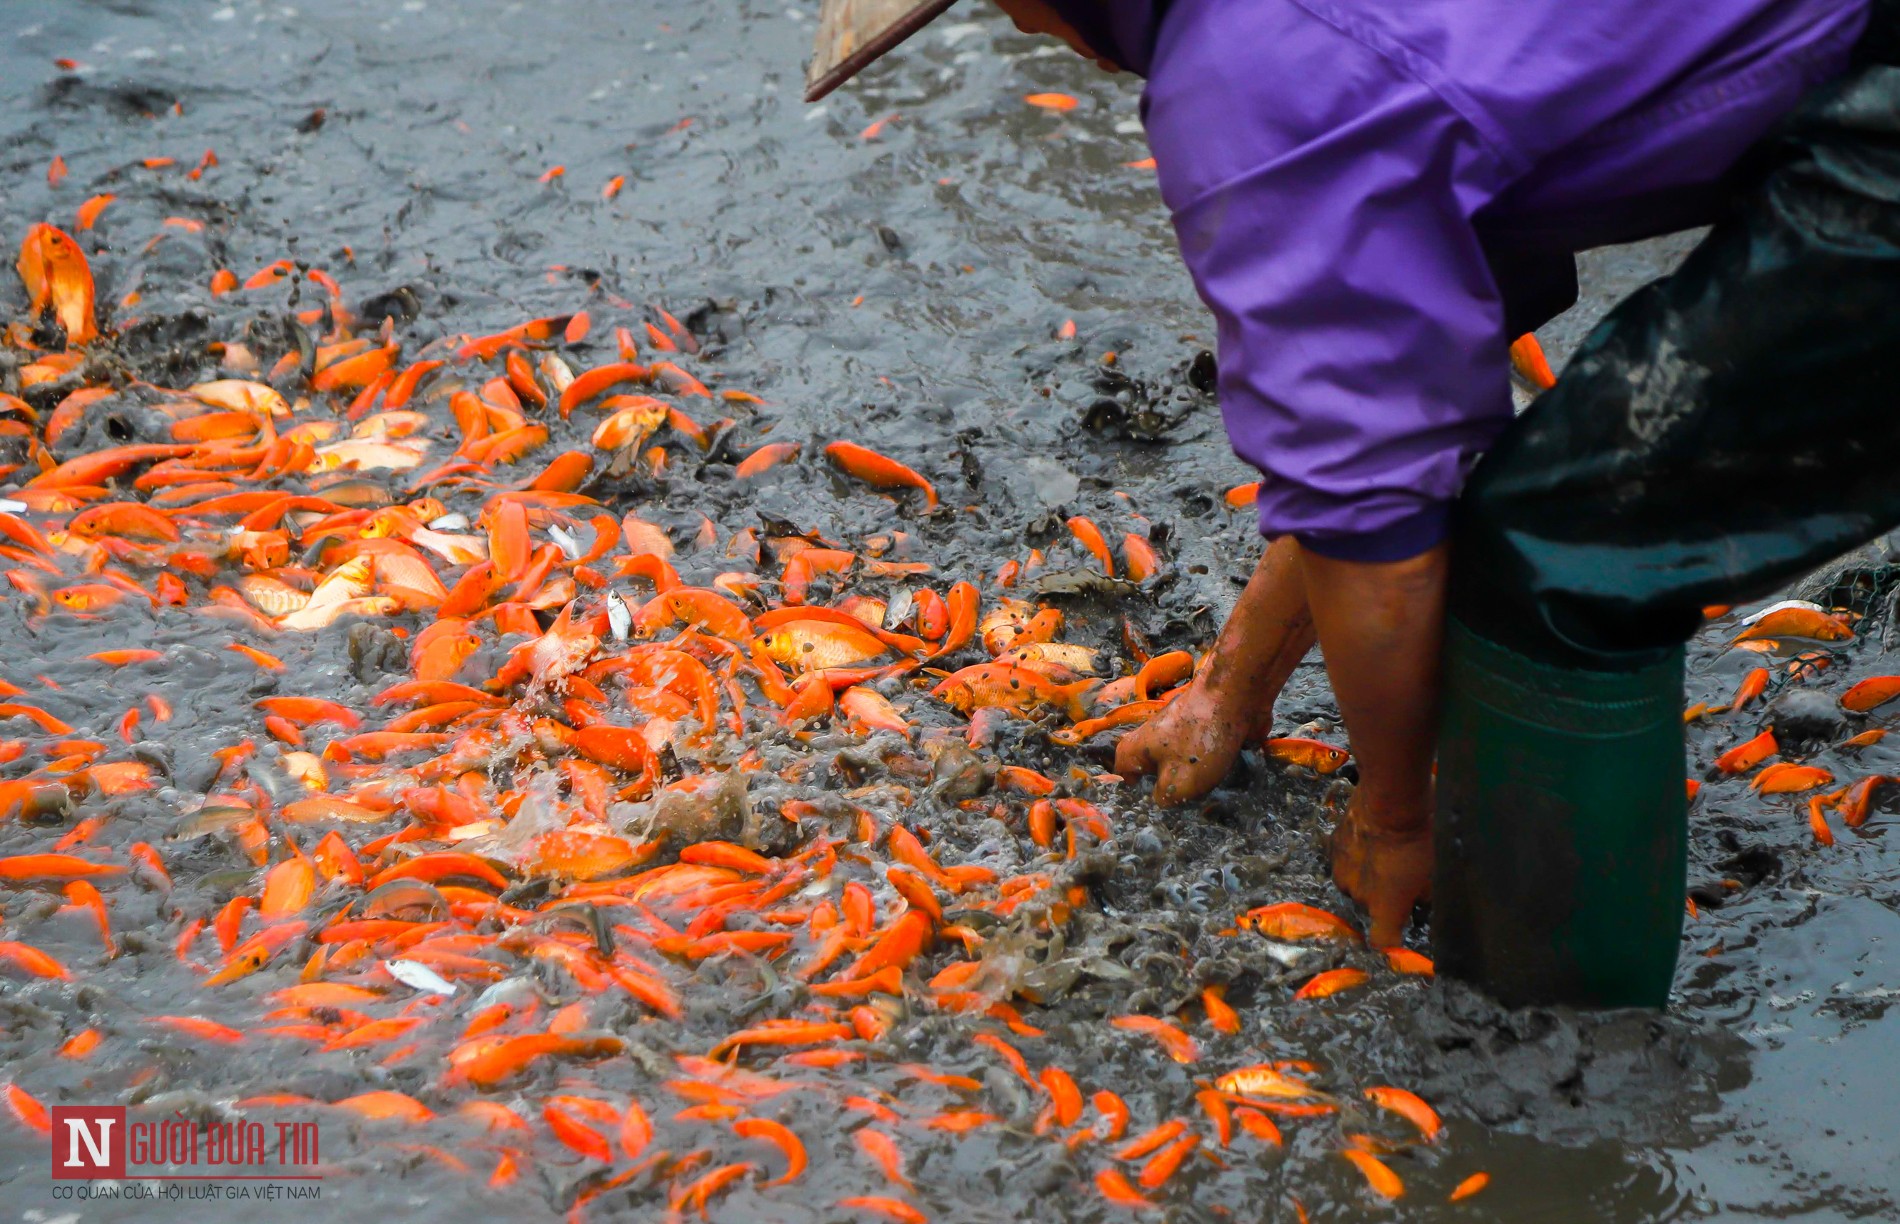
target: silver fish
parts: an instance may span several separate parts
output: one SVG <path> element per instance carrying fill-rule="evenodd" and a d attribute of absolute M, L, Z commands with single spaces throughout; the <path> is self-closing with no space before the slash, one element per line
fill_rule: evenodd
<path fill-rule="evenodd" d="M 498 1002 L 516 1002 L 539 997 L 532 983 L 525 975 L 501 979 L 487 988 L 468 1006 L 471 1013 L 477 1012 Z"/>
<path fill-rule="evenodd" d="M 388 960 L 383 964 L 389 973 L 399 981 L 415 989 L 443 995 L 457 994 L 457 985 L 445 979 L 424 965 L 410 960 Z"/>
<path fill-rule="evenodd" d="M 610 629 L 615 641 L 626 641 L 634 617 L 625 601 L 616 591 L 609 589 L 606 598 Z"/>
<path fill-rule="evenodd" d="M 886 630 L 897 631 L 906 626 L 912 615 L 914 604 L 914 592 L 909 588 L 901 588 L 893 594 L 886 607 L 884 626 Z"/>
<path fill-rule="evenodd" d="M 1742 618 L 1740 624 L 1747 626 L 1752 625 L 1772 614 L 1787 609 L 1800 609 L 1825 613 L 1826 609 L 1817 603 L 1796 599 L 1791 599 L 1778 602 Z"/>
<path fill-rule="evenodd" d="M 550 524 L 547 529 L 548 534 L 571 562 L 577 560 L 585 554 L 577 539 L 565 528 L 557 524 Z"/>

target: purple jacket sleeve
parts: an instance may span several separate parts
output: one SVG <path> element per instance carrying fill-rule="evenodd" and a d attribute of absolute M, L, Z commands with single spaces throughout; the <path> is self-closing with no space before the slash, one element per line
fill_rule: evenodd
<path fill-rule="evenodd" d="M 1144 103 L 1144 116 L 1184 258 L 1219 327 L 1221 406 L 1233 448 L 1263 474 L 1257 509 L 1264 535 L 1294 534 L 1318 552 L 1354 559 L 1393 561 L 1436 544 L 1469 462 L 1511 417 L 1502 303 L 1468 217 L 1493 191 L 1504 170 L 1481 130 L 1411 73 L 1291 6 L 1181 2 L 1194 19 L 1164 25 Z"/>
<path fill-rule="evenodd" d="M 1504 308 L 1473 219 L 1520 224 L 1559 256 L 1592 242 L 1628 240 L 1654 230 L 1605 236 L 1606 217 L 1658 215 L 1654 202 L 1686 187 L 1718 189 L 1726 167 L 1812 84 L 1839 70 L 1865 17 L 1865 0 L 1737 0 L 1675 7 L 1648 0 L 1407 0 L 1172 0 L 1158 29 L 1142 111 L 1184 258 L 1219 327 L 1221 405 L 1234 450 L 1263 473 L 1258 505 L 1263 534 L 1293 534 L 1323 554 L 1366 560 L 1402 559 L 1436 543 L 1469 466 L 1511 418 Z"/>

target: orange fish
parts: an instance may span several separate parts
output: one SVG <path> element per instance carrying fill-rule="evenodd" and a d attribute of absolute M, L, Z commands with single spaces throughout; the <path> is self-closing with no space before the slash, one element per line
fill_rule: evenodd
<path fill-rule="evenodd" d="M 140 663 L 161 661 L 165 658 L 163 652 L 147 649 L 125 649 L 98 652 L 88 655 L 90 659 L 114 667 L 128 666 Z"/>
<path fill-rule="evenodd" d="M 927 1215 L 911 1205 L 900 1200 L 881 1196 L 854 1196 L 838 1200 L 835 1206 L 852 1212 L 867 1213 L 884 1217 L 895 1221 L 899 1224 L 929 1224 Z"/>
<path fill-rule="evenodd" d="M 1749 626 L 1732 641 L 1738 643 L 1790 637 L 1827 641 L 1850 640 L 1855 634 L 1841 619 L 1827 613 L 1804 607 L 1783 607 L 1771 612 Z"/>
<path fill-rule="evenodd" d="M 1856 712 L 1867 712 L 1900 696 L 1900 676 L 1875 676 L 1858 682 L 1845 691 L 1840 698 L 1840 703 L 1844 709 Z"/>
<path fill-rule="evenodd" d="M 928 914 L 911 909 L 898 916 L 889 927 L 851 967 L 846 976 L 853 979 L 869 978 L 887 967 L 895 967 L 900 971 L 928 945 L 933 935 L 932 922 Z"/>
<path fill-rule="evenodd" d="M 63 1043 L 58 1052 L 59 1057 L 71 1059 L 82 1059 L 88 1057 L 103 1040 L 103 1036 L 96 1028 L 86 1028 Z"/>
<path fill-rule="evenodd" d="M 1253 1098 L 1300 1099 L 1319 1095 L 1310 1086 L 1272 1066 L 1262 1064 L 1243 1068 L 1220 1077 L 1215 1084 L 1220 1091 L 1236 1096 Z"/>
<path fill-rule="evenodd" d="M 1211 1026 L 1223 1034 L 1237 1034 L 1242 1030 L 1239 1014 L 1224 1000 L 1225 985 L 1210 985 L 1202 991 L 1201 1000 Z"/>
<path fill-rule="evenodd" d="M 201 1017 L 164 1015 L 147 1017 L 146 1023 L 165 1027 L 181 1033 L 224 1044 L 239 1044 L 245 1039 L 245 1034 L 239 1030 Z"/>
<path fill-rule="evenodd" d="M 1822 846 L 1832 846 L 1835 840 L 1833 833 L 1826 820 L 1824 809 L 1832 798 L 1837 800 L 1844 792 L 1836 792 L 1834 796 L 1817 795 L 1810 798 L 1807 809 L 1810 829 L 1817 843 Z"/>
<path fill-rule="evenodd" d="M 1154 1202 L 1144 1196 L 1130 1184 L 1125 1176 L 1117 1170 L 1110 1168 L 1098 1171 L 1094 1180 L 1098 1189 L 1109 1202 L 1122 1206 L 1144 1209 L 1156 1206 Z"/>
<path fill-rule="evenodd" d="M 1088 695 L 1101 684 L 1099 680 L 1085 679 L 1066 684 L 1057 683 L 1041 673 L 1013 663 L 999 661 L 966 667 L 947 676 L 930 693 L 966 715 L 982 708 L 995 708 L 1030 714 L 1049 707 L 1061 711 L 1074 722 L 1082 722 L 1086 713 L 1084 703 Z"/>
<path fill-rule="evenodd" d="M 619 362 L 587 371 L 575 377 L 560 394 L 559 409 L 563 419 L 568 416 L 573 408 L 594 398 L 612 386 L 628 382 L 646 382 L 650 376 L 649 368 L 632 362 Z"/>
<path fill-rule="evenodd" d="M 1145 1189 L 1157 1189 L 1171 1178 L 1184 1160 L 1198 1148 L 1201 1142 L 1200 1134 L 1190 1133 L 1181 1137 L 1154 1154 L 1144 1165 L 1137 1178 L 1137 1184 Z"/>
<path fill-rule="evenodd" d="M 1725 774 L 1735 774 L 1747 772 L 1778 751 L 1779 747 L 1771 731 L 1765 731 L 1755 737 L 1728 750 L 1716 758 L 1713 767 Z"/>
<path fill-rule="evenodd" d="M 1542 348 L 1534 333 L 1525 333 L 1512 343 L 1509 350 L 1510 363 L 1516 372 L 1540 391 L 1548 390 L 1556 385 L 1556 380 Z"/>
<path fill-rule="evenodd" d="M 41 1102 L 16 1083 L 6 1085 L 5 1094 L 10 1112 L 22 1124 L 43 1134 L 51 1134 L 52 1129 L 50 1113 Z"/>
<path fill-rule="evenodd" d="M 1254 909 L 1240 916 L 1236 923 L 1239 929 L 1256 931 L 1270 938 L 1286 941 L 1296 941 L 1304 939 L 1327 939 L 1356 942 L 1359 934 L 1350 924 L 1329 912 L 1296 902 L 1285 902 Z"/>
<path fill-rule="evenodd" d="M 1044 1069 L 1039 1080 L 1050 1097 L 1050 1108 L 1055 1124 L 1065 1130 L 1079 1121 L 1083 1108 L 1083 1100 L 1079 1089 L 1070 1075 L 1061 1068 L 1052 1066 Z"/>
<path fill-rule="evenodd" d="M 911 1183 L 905 1174 L 903 1154 L 892 1137 L 872 1127 L 863 1127 L 853 1133 L 853 1138 L 859 1149 L 876 1164 L 889 1181 L 910 1189 Z"/>
<path fill-rule="evenodd" d="M 1832 782 L 1835 775 L 1823 768 L 1786 762 L 1779 762 L 1764 769 L 1751 780 L 1750 788 L 1764 794 L 1794 793 L 1819 788 Z"/>
<path fill-rule="evenodd" d="M 83 231 L 92 229 L 104 209 L 116 200 L 116 194 L 100 194 L 89 198 L 77 209 L 76 228 Z"/>
<path fill-rule="evenodd" d="M 1133 533 L 1126 533 L 1123 538 L 1122 547 L 1127 576 L 1130 581 L 1144 583 L 1159 573 L 1162 566 L 1161 559 L 1147 538 Z"/>
<path fill-rule="evenodd" d="M 764 632 L 757 640 L 764 654 L 774 662 L 798 674 L 816 671 L 854 667 L 888 656 L 889 646 L 861 622 L 848 624 L 816 619 L 779 622 Z"/>
<path fill-rule="evenodd" d="M 746 1118 L 733 1122 L 733 1132 L 742 1138 L 763 1140 L 774 1144 L 787 1159 L 787 1171 L 778 1178 L 763 1183 L 762 1189 L 787 1184 L 797 1178 L 806 1168 L 807 1162 L 805 1147 L 794 1132 L 778 1122 L 761 1118 Z"/>
<path fill-rule="evenodd" d="M 1275 1147 L 1282 1147 L 1284 1143 L 1283 1137 L 1277 1125 L 1265 1114 L 1251 1107 L 1241 1107 L 1234 1110 L 1234 1119 L 1241 1129 L 1254 1138 Z"/>
<path fill-rule="evenodd" d="M 1112 1017 L 1109 1022 L 1115 1028 L 1152 1037 L 1159 1043 L 1171 1059 L 1178 1063 L 1193 1063 L 1199 1056 L 1198 1046 L 1191 1037 L 1176 1025 L 1152 1016 L 1135 1014 Z"/>
<path fill-rule="evenodd" d="M 1428 1141 L 1436 1138 L 1443 1127 L 1439 1115 L 1423 1100 L 1407 1090 L 1386 1086 L 1376 1086 L 1365 1089 L 1363 1095 L 1379 1107 L 1402 1117 L 1413 1124 Z"/>
<path fill-rule="evenodd" d="M 447 1054 L 451 1076 L 483 1088 L 491 1088 L 512 1078 L 538 1058 L 549 1056 L 596 1058 L 610 1055 L 621 1049 L 620 1039 L 609 1036 L 582 1037 L 548 1033 L 536 1034 L 478 1036 L 455 1047 Z"/>
<path fill-rule="evenodd" d="M 1396 973 L 1430 977 L 1435 975 L 1435 964 L 1430 958 L 1411 950 L 1400 947 L 1382 948 L 1389 967 Z"/>
<path fill-rule="evenodd" d="M 335 1108 L 343 1109 L 370 1120 L 390 1120 L 417 1123 L 430 1120 L 435 1116 L 432 1111 L 413 1098 L 399 1092 L 383 1090 L 363 1093 L 332 1103 Z"/>
<path fill-rule="evenodd" d="M 1262 746 L 1269 756 L 1308 768 L 1323 775 L 1336 772 L 1349 758 L 1348 751 L 1319 741 L 1301 738 L 1280 738 L 1265 740 Z"/>
<path fill-rule="evenodd" d="M 938 504 L 938 496 L 933 485 L 913 469 L 870 449 L 850 442 L 838 441 L 825 446 L 825 455 L 845 473 L 878 488 L 910 487 L 923 490 L 927 509 L 934 510 Z"/>
<path fill-rule="evenodd" d="M 61 962 L 45 952 L 26 944 L 14 941 L 0 941 L 0 963 L 10 964 L 24 972 L 36 977 L 64 981 L 73 980 L 73 975 Z"/>
<path fill-rule="evenodd" d="M 543 1117 L 555 1137 L 563 1144 L 579 1154 L 604 1163 L 611 1163 L 613 1159 L 612 1147 L 607 1137 L 584 1122 L 568 1109 L 551 1101 L 543 1107 Z"/>
<path fill-rule="evenodd" d="M 1316 975 L 1300 988 L 1293 997 L 1297 1000 L 1323 998 L 1364 984 L 1369 976 L 1362 970 L 1346 967 L 1326 971 Z"/>
<path fill-rule="evenodd" d="M 673 1218 L 677 1218 L 685 1207 L 695 1208 L 703 1219 L 707 1216 L 706 1205 L 710 1196 L 753 1171 L 754 1166 L 748 1163 L 736 1163 L 717 1167 L 674 1191 L 669 1199 L 669 1208 Z"/>
<path fill-rule="evenodd" d="M 1117 575 L 1114 558 L 1099 528 L 1094 522 L 1085 516 L 1078 515 L 1068 519 L 1066 525 L 1072 534 L 1096 559 L 1110 579 Z"/>
<path fill-rule="evenodd" d="M 778 465 L 795 459 L 803 448 L 799 443 L 768 443 L 757 448 L 745 456 L 734 469 L 734 475 L 742 480 L 757 476 Z"/>
<path fill-rule="evenodd" d="M 1382 1162 L 1370 1154 L 1354 1150 L 1341 1151 L 1341 1156 L 1353 1164 L 1364 1177 L 1369 1187 L 1380 1197 L 1390 1200 L 1398 1199 L 1404 1195 L 1404 1185 L 1398 1175 Z"/>
<path fill-rule="evenodd" d="M 1873 775 L 1857 781 L 1847 791 L 1836 807 L 1849 827 L 1856 828 L 1865 823 L 1871 812 L 1871 801 L 1877 788 L 1896 779 L 1885 775 Z"/>
<path fill-rule="evenodd" d="M 128 869 L 123 865 L 103 864 L 66 854 L 44 853 L 0 857 L 0 880 L 25 882 L 29 881 L 62 880 L 121 875 Z"/>
<path fill-rule="evenodd" d="M 1491 1180 L 1487 1172 L 1477 1172 L 1460 1181 L 1448 1196 L 1447 1202 L 1458 1202 L 1475 1195 L 1485 1189 Z"/>
<path fill-rule="evenodd" d="M 65 332 L 68 344 L 85 345 L 97 337 L 93 280 L 87 260 L 74 238 L 53 226 L 42 223 L 28 228 L 16 266 L 30 296 L 30 310 L 37 315 L 51 308 Z"/>

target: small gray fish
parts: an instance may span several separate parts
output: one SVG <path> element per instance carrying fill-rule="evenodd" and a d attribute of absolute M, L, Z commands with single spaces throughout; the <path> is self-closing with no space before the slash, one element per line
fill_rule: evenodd
<path fill-rule="evenodd" d="M 528 977 L 518 976 L 503 979 L 486 988 L 469 1006 L 470 1013 L 477 1012 L 498 1002 L 518 1002 L 539 997 Z"/>
<path fill-rule="evenodd" d="M 257 816 L 255 810 L 249 806 L 225 804 L 206 804 L 180 821 L 170 835 L 173 840 L 186 840 L 211 834 L 227 832 L 236 825 Z"/>
<path fill-rule="evenodd" d="M 449 917 L 450 908 L 446 899 L 428 882 L 407 878 L 398 878 L 386 882 L 363 896 L 357 906 L 357 917 L 367 919 L 398 915 L 419 911 L 428 916 L 422 920 L 437 921 Z"/>
<path fill-rule="evenodd" d="M 442 995 L 452 995 L 457 993 L 457 985 L 445 979 L 427 967 L 417 962 L 406 960 L 386 960 L 385 967 L 391 975 L 404 984 L 416 989 Z"/>
<path fill-rule="evenodd" d="M 547 533 L 570 561 L 579 560 L 585 553 L 578 541 L 567 529 L 557 524 L 550 524 L 547 529 Z"/>
<path fill-rule="evenodd" d="M 625 601 L 616 591 L 609 589 L 606 598 L 610 629 L 615 641 L 626 641 L 633 619 L 632 613 Z"/>
<path fill-rule="evenodd" d="M 914 592 L 909 588 L 899 588 L 892 596 L 887 605 L 883 628 L 890 631 L 897 631 L 903 629 L 911 618 L 914 606 Z"/>
<path fill-rule="evenodd" d="M 429 529 L 440 532 L 460 531 L 469 528 L 469 521 L 466 515 L 458 512 L 444 515 L 428 524 Z"/>

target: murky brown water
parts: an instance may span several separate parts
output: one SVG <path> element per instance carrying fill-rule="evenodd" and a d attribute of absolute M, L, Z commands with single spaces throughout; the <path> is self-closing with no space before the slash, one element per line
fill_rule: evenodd
<path fill-rule="evenodd" d="M 0 3 L 6 173 L 0 176 L 0 236 L 108 190 L 101 297 L 139 290 L 147 319 L 183 319 L 138 350 L 156 379 L 166 345 L 230 333 L 247 308 L 203 289 L 215 266 L 247 272 L 292 252 L 334 266 L 352 292 L 412 285 L 422 302 L 419 331 L 480 333 L 580 305 L 589 285 L 687 317 L 716 344 L 705 365 L 765 398 L 746 439 L 862 440 L 929 472 L 967 513 L 927 525 L 893 521 L 881 500 L 847 496 L 821 464 L 795 465 L 743 492 L 712 470 L 637 494 L 660 522 L 742 521 L 759 511 L 852 539 L 897 524 L 920 533 L 943 573 L 976 575 L 1057 536 L 1060 510 L 1124 529 L 1135 512 L 1166 528 L 1178 579 L 1151 602 L 1083 601 L 1073 617 L 1106 643 L 1128 611 L 1161 643 L 1204 641 L 1226 611 L 1255 539 L 1218 493 L 1249 477 L 1227 452 L 1215 407 L 1184 374 L 1213 331 L 1175 259 L 1134 126 L 1135 88 L 1014 35 L 974 5 L 821 109 L 796 100 L 815 4 L 312 3 Z M 1693 812 L 1692 877 L 1702 916 L 1690 925 L 1670 1016 L 1500 1015 L 1457 990 L 1392 979 L 1323 1007 L 1288 1007 L 1288 974 L 1212 934 L 1240 908 L 1291 898 L 1338 908 L 1322 859 L 1321 787 L 1254 762 L 1200 811 L 1159 816 L 1131 793 L 1116 804 L 1118 861 L 1071 938 L 1082 964 L 1110 965 L 1031 1018 L 1049 1032 L 1023 1047 L 1091 1087 L 1114 1086 L 1148 1120 L 1193 1111 L 1190 1074 L 1100 1023 L 1110 1013 L 1168 1006 L 1201 981 L 1234 978 L 1247 1030 L 1206 1044 L 1223 1064 L 1285 1056 L 1320 1062 L 1331 1086 L 1402 1083 L 1438 1105 L 1451 1125 L 1442 1143 L 1394 1160 L 1414 1192 L 1396 1208 L 1369 1199 L 1328 1126 L 1292 1126 L 1283 1156 L 1236 1147 L 1225 1172 L 1195 1166 L 1167 1189 L 1167 1219 L 1287 1219 L 1292 1194 L 1319 1220 L 1655 1221 L 1900 1218 L 1900 1056 L 1888 1005 L 1900 987 L 1900 862 L 1886 845 L 1887 815 L 1817 851 L 1794 799 L 1752 798 L 1740 782 L 1709 783 Z M 172 862 L 178 893 L 113 899 L 132 954 L 104 963 L 83 924 L 30 892 L 0 893 L 0 917 L 82 971 L 79 989 L 0 976 L 0 1072 L 55 1104 L 127 1100 L 134 1075 L 158 1066 L 151 1106 L 199 1108 L 270 1090 L 334 1099 L 378 1085 L 427 1094 L 429 1075 L 259 1043 L 218 1050 L 143 1034 L 94 1064 L 53 1064 L 48 1052 L 70 1028 L 177 1010 L 252 1023 L 261 991 L 208 997 L 169 955 L 170 907 L 209 909 L 228 895 L 234 861 L 207 843 Z M 51 1199 L 43 1140 L 0 1119 L 0 1213 L 24 1220 L 301 1216 L 449 1220 L 475 1209 L 534 1216 L 561 1211 L 581 1170 L 549 1162 L 503 1193 L 390 1143 L 452 1143 L 453 1134 L 327 1120 L 325 1147 L 338 1166 L 317 1205 L 65 1203 Z M 1036 1106 L 1007 1074 L 971 1058 L 953 1016 L 926 1016 L 896 1034 L 906 1058 L 981 1077 L 1005 1129 L 913 1141 L 915 1200 L 940 1220 L 1112 1219 L 1077 1160 L 1026 1132 Z M 177 662 L 157 686 L 178 709 L 163 741 L 184 795 L 212 752 L 249 733 L 258 674 L 190 621 L 123 618 L 112 631 L 166 648 Z M 717 1219 L 845 1220 L 836 1198 L 882 1190 L 836 1121 L 839 1072 L 784 1107 L 814 1166 L 791 1190 L 738 1189 L 714 1205 Z M 47 708 L 98 734 L 151 685 L 84 664 L 101 627 L 58 618 L 32 624 L 16 599 L 0 609 L 0 675 L 43 674 L 65 687 Z M 347 685 L 343 633 L 324 632 L 295 651 L 276 691 L 327 695 Z M 1597 257 L 1588 266 L 1586 309 L 1599 309 L 1682 246 L 1677 243 Z M 1758 656 L 1721 653 L 1718 628 L 1697 648 L 1688 700 L 1723 701 Z M 700 1052 L 732 1023 L 719 1008 L 752 985 L 714 980 L 673 1041 Z M 1286 729 L 1333 714 L 1317 664 L 1307 666 L 1281 705 Z M 1752 713 L 1693 727 L 1691 774 L 1767 717 Z M 1853 646 L 1819 686 L 1897 668 L 1870 644 Z M 165 793 L 119 814 L 127 842 L 174 821 Z M 198 183 L 137 164 L 160 154 L 190 165 L 209 147 L 221 162 Z M 648 1093 L 647 1073 L 621 1059 L 590 1072 L 615 1092 Z M 1893 748 L 1873 747 L 1857 759 L 1816 756 L 1843 776 L 1894 769 Z M 591 1215 L 658 1216 L 652 1194 L 597 1200 Z M 1495 1178 L 1480 1198 L 1448 1209 L 1443 1191 L 1476 1168 Z M 1082 106 L 1059 118 L 1019 102 L 1044 88 L 1077 94 Z M 204 222 L 148 252 L 139 251 L 172 215 Z M 0 854 L 43 848 L 36 833 L 0 826 Z M 939 1106 L 886 1070 L 866 1082 Z M 57 151 L 73 176 L 52 190 L 43 169 Z M 1572 318 L 1547 333 L 1561 352 L 1580 330 Z M 955 834 L 948 812 L 918 818 Z"/>

